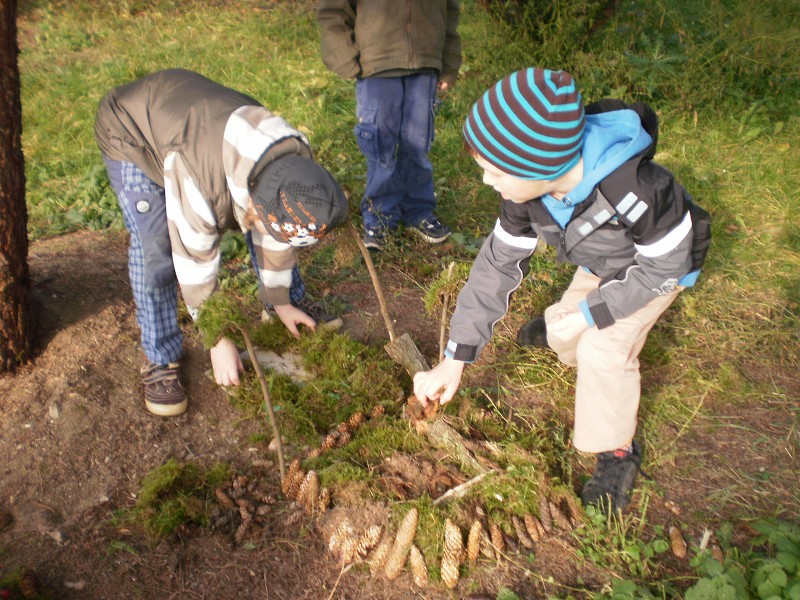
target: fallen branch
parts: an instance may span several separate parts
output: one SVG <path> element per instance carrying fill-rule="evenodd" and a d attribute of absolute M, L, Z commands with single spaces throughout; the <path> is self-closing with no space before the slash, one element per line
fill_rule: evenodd
<path fill-rule="evenodd" d="M 463 497 L 470 488 L 478 483 L 488 475 L 495 471 L 488 471 L 478 475 L 467 481 L 451 489 L 433 501 L 433 505 L 435 506 L 445 502 Z"/>
<path fill-rule="evenodd" d="M 256 354 L 251 340 L 247 332 L 244 328 L 240 327 L 241 332 L 249 355 L 254 360 L 251 360 L 262 390 L 265 405 L 266 405 L 276 444 L 281 482 L 283 482 L 285 475 L 285 467 L 283 446 L 273 407 L 270 396 L 266 379 L 258 362 L 255 358 Z"/>
<path fill-rule="evenodd" d="M 440 417 L 432 421 L 424 423 L 423 433 L 434 446 L 447 452 L 455 456 L 460 464 L 475 473 L 480 474 L 486 474 L 490 471 L 480 463 L 465 446 L 462 436 L 454 429 L 446 423 Z"/>

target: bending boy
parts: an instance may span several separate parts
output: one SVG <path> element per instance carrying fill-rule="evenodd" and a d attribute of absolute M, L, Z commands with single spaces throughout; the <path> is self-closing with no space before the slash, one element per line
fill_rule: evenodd
<path fill-rule="evenodd" d="M 618 100 L 603 100 L 585 107 L 575 83 L 569 73 L 530 67 L 506 77 L 485 92 L 471 110 L 463 130 L 469 152 L 483 170 L 483 182 L 498 191 L 503 199 L 500 218 L 482 247 L 460 296 L 452 319 L 445 359 L 431 371 L 418 373 L 414 379 L 415 395 L 422 401 L 448 402 L 458 389 L 465 364 L 473 362 L 490 339 L 493 327 L 507 311 L 509 299 L 527 274 L 530 258 L 539 239 L 556 247 L 558 260 L 578 265 L 573 280 L 559 302 L 521 328 L 517 338 L 521 344 L 552 348 L 563 363 L 577 368 L 573 442 L 578 451 L 598 454 L 594 472 L 581 493 L 584 504 L 608 504 L 614 511 L 626 507 L 641 461 L 641 449 L 634 439 L 640 395 L 639 354 L 654 323 L 684 288 L 695 283 L 710 243 L 710 220 L 667 170 L 653 161 L 657 138 L 657 116 L 641 102 L 629 106 Z"/>
<path fill-rule="evenodd" d="M 227 228 L 245 231 L 259 279 L 259 295 L 296 337 L 299 323 L 314 328 L 315 320 L 301 309 L 302 283 L 296 271 L 296 248 L 313 244 L 348 217 L 348 201 L 330 173 L 314 161 L 306 136 L 252 98 L 185 69 L 159 71 L 112 90 L 100 102 L 94 131 L 130 235 L 129 272 L 147 365 L 141 369 L 146 407 L 156 415 L 173 416 L 185 412 L 188 403 L 179 379 L 179 361 L 183 352 L 177 300 L 178 283 L 191 317 L 196 319 L 201 305 L 216 289 L 220 258 L 220 239 Z M 215 381 L 221 385 L 238 385 L 241 363 L 235 344 L 223 337 L 210 352 Z"/>

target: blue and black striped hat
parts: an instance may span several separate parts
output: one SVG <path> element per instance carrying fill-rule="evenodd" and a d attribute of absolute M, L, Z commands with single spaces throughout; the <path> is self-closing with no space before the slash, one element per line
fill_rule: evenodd
<path fill-rule="evenodd" d="M 557 179 L 575 165 L 580 158 L 585 120 L 584 110 L 581 96 L 571 75 L 563 71 L 554 71 L 538 68 L 528 68 L 509 75 L 488 89 L 474 105 L 464 125 L 463 132 L 467 142 L 477 154 L 501 171 L 520 178 L 536 180 Z"/>

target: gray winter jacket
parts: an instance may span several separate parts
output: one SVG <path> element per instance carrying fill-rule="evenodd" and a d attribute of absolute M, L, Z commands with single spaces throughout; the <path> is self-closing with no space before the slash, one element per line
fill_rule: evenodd
<path fill-rule="evenodd" d="M 640 309 L 655 297 L 671 292 L 679 285 L 688 286 L 694 283 L 705 258 L 710 241 L 710 218 L 706 212 L 694 204 L 686 191 L 666 169 L 652 161 L 657 139 L 657 119 L 652 109 L 642 104 L 626 105 L 619 101 L 603 101 L 587 107 L 587 115 L 622 109 L 635 110 L 653 141 L 647 149 L 623 164 L 597 184 L 587 198 L 577 205 L 565 227 L 558 224 L 540 197 L 519 205 L 505 200 L 497 224 L 482 246 L 466 284 L 459 296 L 452 320 L 446 356 L 467 362 L 473 362 L 491 337 L 494 325 L 504 316 L 511 296 L 528 272 L 530 259 L 539 239 L 556 247 L 558 260 L 575 264 L 588 270 L 601 279 L 599 287 L 588 295 L 582 308 L 590 325 L 604 328 Z"/>

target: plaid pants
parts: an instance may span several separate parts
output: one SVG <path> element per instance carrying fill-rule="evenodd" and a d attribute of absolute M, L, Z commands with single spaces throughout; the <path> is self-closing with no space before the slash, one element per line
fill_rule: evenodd
<path fill-rule="evenodd" d="M 125 225 L 130 235 L 128 259 L 129 276 L 136 308 L 136 317 L 141 333 L 141 344 L 146 357 L 151 363 L 162 364 L 178 361 L 183 354 L 183 337 L 178 321 L 178 285 L 172 261 L 172 254 L 167 224 L 164 188 L 154 182 L 135 164 L 105 158 L 110 182 L 122 210 Z M 290 295 L 293 302 L 303 299 L 304 285 L 296 266 L 293 274 Z M 252 241 L 248 233 L 247 240 L 253 258 Z M 254 268 L 257 263 L 253 257 Z"/>

